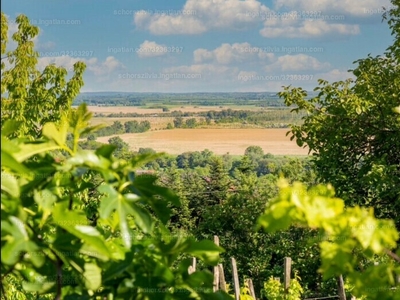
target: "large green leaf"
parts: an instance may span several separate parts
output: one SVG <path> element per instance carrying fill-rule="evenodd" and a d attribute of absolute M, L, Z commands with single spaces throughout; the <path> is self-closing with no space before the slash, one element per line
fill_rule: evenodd
<path fill-rule="evenodd" d="M 101 272 L 101 268 L 100 268 L 95 264 L 86 263 L 84 267 L 84 271 L 85 283 L 86 288 L 90 290 L 97 290 L 101 285 L 102 281 Z"/>
<path fill-rule="evenodd" d="M 151 219 L 148 213 L 143 209 L 133 202 L 131 201 L 130 197 L 125 197 L 119 193 L 110 185 L 103 185 L 98 188 L 98 191 L 104 195 L 101 200 L 99 211 L 101 219 L 106 219 L 115 211 L 118 218 L 119 226 L 124 244 L 126 248 L 130 248 L 132 244 L 132 239 L 129 228 L 127 220 L 127 215 L 132 215 L 137 226 L 145 232 L 150 232 L 152 227 Z"/>
<path fill-rule="evenodd" d="M 20 162 L 24 161 L 30 157 L 37 154 L 42 153 L 49 152 L 49 151 L 61 149 L 62 148 L 53 142 L 41 142 L 39 143 L 28 143 L 19 145 L 20 149 L 20 150 L 13 155 L 18 162 Z"/>
<path fill-rule="evenodd" d="M 116 149 L 116 146 L 115 146 L 111 144 L 105 144 L 107 145 L 103 145 L 97 149 L 96 148 L 95 154 L 99 156 L 103 156 L 103 157 L 108 159 L 111 160 L 113 151 Z"/>
<path fill-rule="evenodd" d="M 103 282 L 108 282 L 106 281 L 114 279 L 116 278 L 130 267 L 134 256 L 134 252 L 130 251 L 126 253 L 125 258 L 123 261 L 117 262 L 112 262 L 112 264 L 105 269 L 102 278 L 103 276 Z"/>
<path fill-rule="evenodd" d="M 17 180 L 14 175 L 11 174 L 6 172 L 2 172 L 1 175 L 1 190 L 6 192 L 15 198 L 18 198 L 20 194 L 20 191 L 19 186 Z"/>
<path fill-rule="evenodd" d="M 43 136 L 44 136 L 51 140 L 55 141 L 57 145 L 62 146 L 65 144 L 66 136 L 66 131 L 58 131 L 54 123 L 46 123 L 43 127 L 42 132 Z"/>
<path fill-rule="evenodd" d="M 85 165 L 91 167 L 96 167 L 104 169 L 106 169 L 110 166 L 111 162 L 109 160 L 102 156 L 97 155 L 95 152 L 88 150 L 80 150 L 72 157 L 67 162 L 73 165 Z"/>
<path fill-rule="evenodd" d="M 96 228 L 87 225 L 88 222 L 84 214 L 73 211 L 68 210 L 65 204 L 57 204 L 53 210 L 53 217 L 55 224 L 59 226 L 83 241 L 85 245 L 85 254 L 95 257 L 97 257 L 103 260 L 108 260 L 111 256 L 111 255 L 102 235 L 100 233 Z"/>
<path fill-rule="evenodd" d="M 7 136 L 11 134 L 16 131 L 21 124 L 22 123 L 15 120 L 9 119 L 4 123 L 4 124 L 1 129 L 1 131 L 2 135 Z"/>
<path fill-rule="evenodd" d="M 1 164 L 3 167 L 7 167 L 23 176 L 25 176 L 29 174 L 30 172 L 31 171 L 22 164 L 15 159 L 11 153 L 7 152 L 2 148 L 1 151 Z"/>
<path fill-rule="evenodd" d="M 136 176 L 132 184 L 136 188 L 144 195 L 151 198 L 156 195 L 163 197 L 166 200 L 179 207 L 180 205 L 180 200 L 178 196 L 170 189 L 161 186 L 155 185 L 157 177 L 153 176 Z"/>
<path fill-rule="evenodd" d="M 81 135 L 88 134 L 96 131 L 105 127 L 107 126 L 103 124 L 99 124 L 94 126 L 89 126 L 84 129 L 81 133 Z"/>
<path fill-rule="evenodd" d="M 137 225 L 144 233 L 148 233 L 152 232 L 153 227 L 154 223 L 150 214 L 147 210 L 134 203 L 130 204 L 132 208 L 131 213 L 134 218 L 134 220 Z"/>
<path fill-rule="evenodd" d="M 57 198 L 50 190 L 46 189 L 38 191 L 36 189 L 34 192 L 34 199 L 37 204 L 38 204 L 40 209 L 43 210 L 43 214 L 42 223 L 51 215 L 53 204 L 56 202 Z"/>
<path fill-rule="evenodd" d="M 23 281 L 22 283 L 23 289 L 27 292 L 32 292 L 45 293 L 49 291 L 53 288 L 55 287 L 56 283 L 55 281 L 48 281 L 31 283 L 26 281 Z"/>
<path fill-rule="evenodd" d="M 9 234 L 7 238 L 8 241 L 1 250 L 1 260 L 4 264 L 13 265 L 19 260 L 21 254 L 26 253 L 30 255 L 32 263 L 37 267 L 40 267 L 44 262 L 44 257 L 38 254 L 40 249 L 34 242 L 30 240 L 24 224 L 20 219 L 14 216 L 10 216 L 8 221 L 1 221 L 2 228 L 2 237 L 6 235 L 3 232 L 8 232 Z"/>
<path fill-rule="evenodd" d="M 192 240 L 188 240 L 189 244 L 187 248 L 186 247 L 185 252 L 192 255 L 204 260 L 204 262 L 208 264 L 215 265 L 218 263 L 219 259 L 219 254 L 224 251 L 224 249 L 218 246 L 213 242 L 209 240 L 203 240 L 198 242 Z"/>

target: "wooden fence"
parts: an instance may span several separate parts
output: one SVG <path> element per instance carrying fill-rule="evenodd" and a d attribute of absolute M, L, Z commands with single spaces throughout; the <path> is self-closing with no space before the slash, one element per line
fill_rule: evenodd
<path fill-rule="evenodd" d="M 213 268 L 214 279 L 213 282 L 213 290 L 216 291 L 221 290 L 226 292 L 227 290 L 225 278 L 224 268 L 222 264 L 219 264 Z M 231 261 L 234 294 L 235 296 L 235 300 L 240 300 L 240 284 L 236 260 L 232 256 Z M 338 289 L 338 295 L 332 296 L 323 297 L 315 298 L 308 298 L 303 300 L 312 300 L 333 299 L 346 300 L 343 277 L 339 276 L 337 279 Z M 285 291 L 287 292 L 290 286 L 291 276 L 291 269 L 292 261 L 290 257 L 285 257 L 283 267 L 284 273 L 283 275 L 284 283 L 283 283 Z M 256 297 L 252 280 L 250 278 L 245 281 L 249 289 L 251 297 L 256 300 L 259 300 Z M 196 269 L 196 258 L 193 258 L 192 264 L 188 270 L 189 274 L 193 273 Z M 218 236 L 214 236 L 214 243 L 219 246 L 219 240 Z"/>

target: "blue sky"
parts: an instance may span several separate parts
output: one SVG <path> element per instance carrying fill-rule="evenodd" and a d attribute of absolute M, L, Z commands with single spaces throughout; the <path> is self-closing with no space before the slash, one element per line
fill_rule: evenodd
<path fill-rule="evenodd" d="M 279 91 L 283 85 L 300 86 L 307 89 L 314 89 L 319 78 L 331 81 L 343 80 L 351 76 L 347 70 L 353 67 L 352 62 L 369 54 L 380 55 L 393 42 L 386 22 L 382 23 L 382 6 L 390 7 L 390 0 L 367 0 L 359 1 L 337 0 L 274 0 L 270 1 L 244 0 L 181 0 L 177 1 L 77 0 L 62 1 L 46 0 L 10 0 L 2 2 L 2 10 L 12 22 L 18 14 L 25 14 L 36 25 L 40 27 L 40 34 L 36 41 L 37 49 L 40 53 L 39 68 L 51 63 L 63 66 L 70 70 L 76 61 L 81 60 L 87 64 L 83 92 L 106 91 L 147 92 L 220 92 Z M 10 25 L 10 34 L 17 29 L 14 23 Z"/>

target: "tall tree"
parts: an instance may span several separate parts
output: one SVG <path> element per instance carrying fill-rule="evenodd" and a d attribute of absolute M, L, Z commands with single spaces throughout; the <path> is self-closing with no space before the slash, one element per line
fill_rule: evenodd
<path fill-rule="evenodd" d="M 108 141 L 108 143 L 115 146 L 116 148 L 115 152 L 114 153 L 117 157 L 121 158 L 130 156 L 129 149 L 129 144 L 127 143 L 118 136 L 117 136 L 110 138 Z"/>
<path fill-rule="evenodd" d="M 397 227 L 400 228 L 400 125 L 399 118 L 394 109 L 400 105 L 400 17 L 399 0 L 392 0 L 393 7 L 384 17 L 389 17 L 389 25 L 395 40 L 383 55 L 357 60 L 356 67 L 352 72 L 356 79 L 336 82 L 331 84 L 324 80 L 319 80 L 319 86 L 314 89 L 320 93 L 310 100 L 306 100 L 307 92 L 300 88 L 287 87 L 279 95 L 284 98 L 286 105 L 296 105 L 295 112 L 307 112 L 302 125 L 292 127 L 292 138 L 296 138 L 298 146 L 307 146 L 313 153 L 313 160 L 320 179 L 324 182 L 329 182 L 333 184 L 339 196 L 345 200 L 347 205 L 358 205 L 373 206 L 378 217 L 392 218 L 396 220 Z"/>
<path fill-rule="evenodd" d="M 18 25 L 18 31 L 13 34 L 12 38 L 17 44 L 15 49 L 7 51 L 8 34 L 7 19 L 3 12 L 1 15 L 1 53 L 2 57 L 1 70 L 1 127 L 3 127 L 5 121 L 10 119 L 19 122 L 18 130 L 13 133 L 13 136 L 24 136 L 32 139 L 39 136 L 43 125 L 47 122 L 53 122 L 57 123 L 63 116 L 67 116 L 71 108 L 72 101 L 79 93 L 80 89 L 83 85 L 83 73 L 86 65 L 82 62 L 78 62 L 74 64 L 74 73 L 69 81 L 66 80 L 67 72 L 65 68 L 52 65 L 46 66 L 42 72 L 38 70 L 38 52 L 34 50 L 34 44 L 33 40 L 39 33 L 39 28 L 31 24 L 26 16 L 21 15 L 16 18 L 16 22 Z"/>
<path fill-rule="evenodd" d="M 221 203 L 227 199 L 227 195 L 230 183 L 228 175 L 223 162 L 220 157 L 213 157 L 210 163 L 210 171 L 209 176 L 205 177 L 204 179 L 206 183 L 206 187 L 207 191 L 205 197 L 205 201 L 204 205 L 210 206 Z"/>

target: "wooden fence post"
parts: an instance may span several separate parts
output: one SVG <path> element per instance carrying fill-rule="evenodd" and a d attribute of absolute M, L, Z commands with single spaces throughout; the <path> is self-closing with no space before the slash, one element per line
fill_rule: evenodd
<path fill-rule="evenodd" d="M 346 300 L 346 296 L 344 286 L 343 276 L 341 275 L 337 278 L 338 288 L 338 295 L 340 300 Z"/>
<path fill-rule="evenodd" d="M 195 272 L 196 270 L 196 259 L 194 256 L 192 259 L 192 265 L 188 267 L 188 273 L 191 274 Z"/>
<path fill-rule="evenodd" d="M 253 283 L 251 278 L 247 279 L 246 281 L 250 291 L 250 295 L 255 299 L 256 299 L 256 297 L 254 289 Z"/>
<path fill-rule="evenodd" d="M 235 296 L 235 300 L 240 300 L 240 286 L 237 269 L 236 261 L 232 256 L 231 260 L 232 268 L 232 272 L 234 287 Z"/>
<path fill-rule="evenodd" d="M 214 279 L 213 284 L 213 290 L 215 293 L 218 289 L 219 291 L 219 285 L 220 281 L 219 274 L 219 269 L 218 265 L 213 268 Z M 219 245 L 219 240 L 218 236 L 214 235 L 214 242 L 218 247 Z"/>
<path fill-rule="evenodd" d="M 290 286 L 291 274 L 291 265 L 292 261 L 290 257 L 285 257 L 284 260 L 284 285 L 285 293 L 287 293 Z"/>
<path fill-rule="evenodd" d="M 219 272 L 219 286 L 222 291 L 227 292 L 226 283 L 225 279 L 223 266 L 222 264 L 218 264 Z"/>

